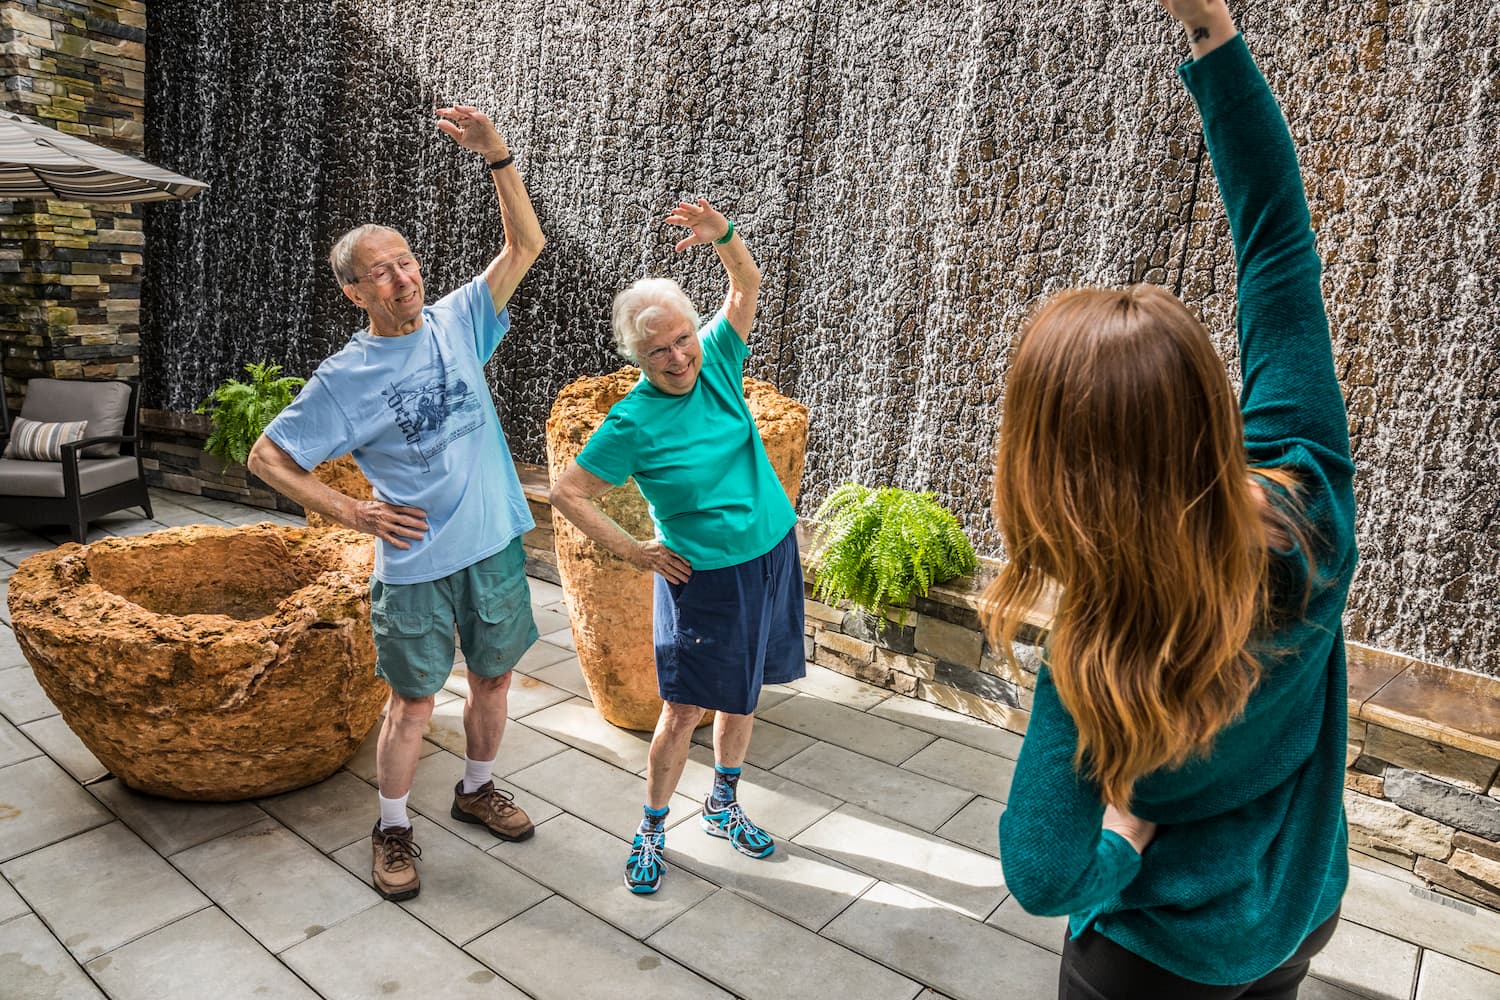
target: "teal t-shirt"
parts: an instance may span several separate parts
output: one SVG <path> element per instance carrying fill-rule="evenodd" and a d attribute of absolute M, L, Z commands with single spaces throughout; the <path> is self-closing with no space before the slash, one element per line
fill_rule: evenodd
<path fill-rule="evenodd" d="M 769 552 L 795 526 L 796 514 L 771 465 L 744 396 L 742 374 L 749 348 L 721 313 L 698 330 L 703 355 L 698 380 L 689 392 L 678 397 L 661 391 L 643 379 L 613 408 L 576 458 L 580 467 L 616 486 L 633 477 L 648 503 L 660 540 L 697 570 L 719 569 L 748 561 Z"/>

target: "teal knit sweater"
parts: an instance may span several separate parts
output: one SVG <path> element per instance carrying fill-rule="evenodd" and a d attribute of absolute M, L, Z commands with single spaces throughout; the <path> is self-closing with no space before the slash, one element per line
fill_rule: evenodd
<path fill-rule="evenodd" d="M 1212 985 L 1252 982 L 1288 959 L 1308 933 L 1334 914 L 1347 882 L 1346 831 L 1341 803 L 1347 726 L 1345 661 L 1341 620 L 1355 563 L 1353 473 L 1344 405 L 1333 362 L 1318 259 L 1293 143 L 1277 105 L 1241 36 L 1179 70 L 1201 113 L 1209 152 L 1222 191 L 1235 248 L 1245 444 L 1251 465 L 1288 467 L 1299 479 L 1315 569 L 1306 611 L 1268 638 L 1264 675 L 1240 719 L 1218 734 L 1210 756 L 1145 776 L 1135 787 L 1132 810 L 1160 827 L 1142 856 L 1122 838 L 1101 828 L 1103 804 L 1097 787 L 1072 767 L 1078 734 L 1044 666 L 1038 676 L 1033 712 L 1000 829 L 1001 857 L 1009 889 L 1026 911 L 1068 916 L 1075 937 L 1088 927 L 1182 977 Z M 1273 556 L 1273 586 L 1295 606 L 1309 581 L 1308 553 L 1295 550 Z"/>

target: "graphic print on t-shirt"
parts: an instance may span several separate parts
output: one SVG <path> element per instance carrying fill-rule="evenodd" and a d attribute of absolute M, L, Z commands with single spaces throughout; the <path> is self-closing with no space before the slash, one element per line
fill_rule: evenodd
<path fill-rule="evenodd" d="M 457 364 L 446 364 L 435 351 L 429 362 L 380 392 L 397 427 L 422 461 L 423 471 L 430 471 L 430 460 L 443 452 L 449 444 L 483 426 L 483 411 L 475 391 L 459 374 Z"/>

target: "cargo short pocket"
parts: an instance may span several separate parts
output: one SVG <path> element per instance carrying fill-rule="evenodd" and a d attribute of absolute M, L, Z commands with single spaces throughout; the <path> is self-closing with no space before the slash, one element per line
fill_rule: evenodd
<path fill-rule="evenodd" d="M 484 587 L 475 598 L 475 612 L 482 621 L 493 626 L 506 623 L 523 609 L 529 610 L 529 591 L 523 582 L 520 587 L 502 585 Z"/>
<path fill-rule="evenodd" d="M 371 607 L 371 627 L 377 655 L 376 673 L 387 681 L 396 692 L 406 697 L 425 697 L 436 692 L 451 673 L 455 650 L 452 628 L 432 612 L 397 611 Z"/>
<path fill-rule="evenodd" d="M 529 599 L 529 589 L 522 578 L 519 586 L 497 586 L 484 589 L 474 596 L 472 616 L 460 615 L 460 636 L 468 668 L 483 676 L 497 676 L 511 669 L 538 637 Z"/>
<path fill-rule="evenodd" d="M 388 611 L 372 607 L 371 616 L 372 632 L 378 637 L 390 639 L 412 638 L 424 635 L 435 627 L 435 616 L 428 612 Z"/>

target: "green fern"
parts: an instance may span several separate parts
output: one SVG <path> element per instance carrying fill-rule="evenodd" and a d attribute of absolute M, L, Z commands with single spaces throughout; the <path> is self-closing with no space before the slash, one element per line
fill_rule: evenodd
<path fill-rule="evenodd" d="M 227 461 L 245 464 L 251 447 L 271 420 L 290 403 L 297 389 L 305 384 L 306 379 L 290 376 L 281 376 L 281 366 L 267 362 L 246 364 L 245 370 L 252 378 L 247 384 L 230 378 L 215 389 L 196 409 L 196 413 L 209 413 L 211 417 L 211 433 L 204 447 L 205 451 Z"/>
<path fill-rule="evenodd" d="M 893 605 L 904 605 L 914 594 L 925 595 L 932 584 L 973 573 L 978 567 L 977 557 L 955 516 L 939 504 L 932 492 L 915 493 L 894 487 L 877 489 L 850 482 L 838 487 L 819 508 L 815 517 L 821 522 L 814 535 L 813 548 L 816 560 L 814 596 L 830 605 L 846 599 L 876 615 Z"/>

